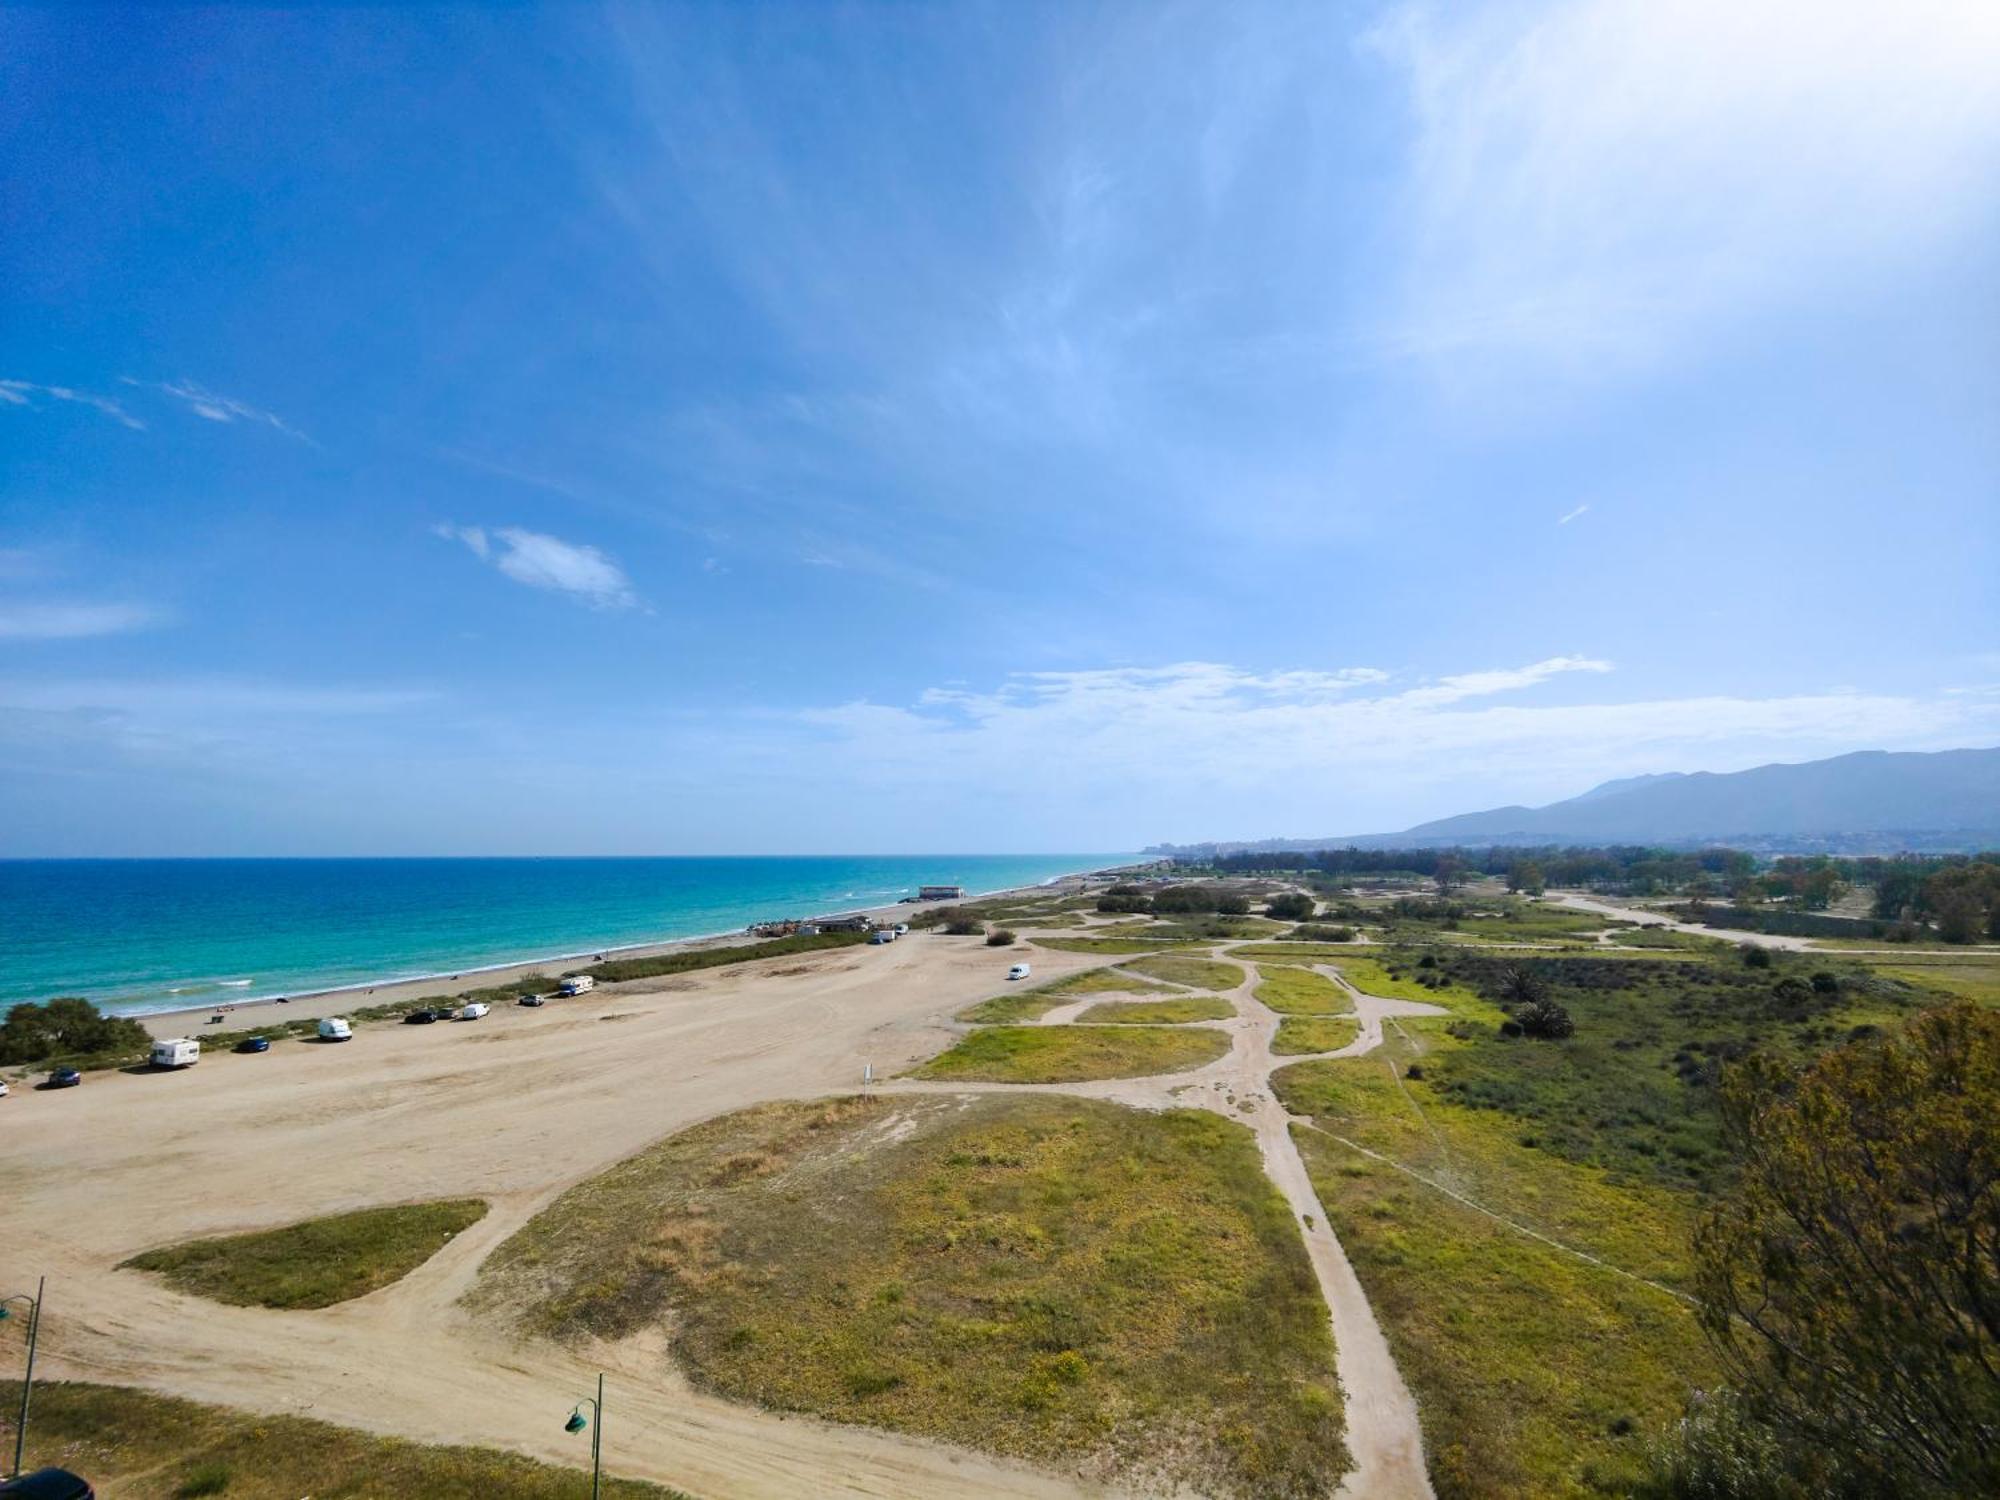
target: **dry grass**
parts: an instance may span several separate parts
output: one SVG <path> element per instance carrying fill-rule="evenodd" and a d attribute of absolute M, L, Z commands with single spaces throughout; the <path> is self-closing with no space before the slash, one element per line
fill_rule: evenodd
<path fill-rule="evenodd" d="M 1242 984 L 1246 976 L 1242 966 L 1229 962 L 1179 955 L 1166 955 L 1137 959 L 1124 966 L 1132 971 L 1171 983 L 1213 991 L 1231 990 Z"/>
<path fill-rule="evenodd" d="M 1346 1466 L 1326 1315 L 1289 1212 L 1263 1175 L 1250 1133 L 1205 1111 L 1144 1112 L 1051 1095 L 881 1098 L 761 1106 L 672 1137 L 567 1194 L 495 1253 L 472 1299 L 478 1307 L 557 1337 L 618 1337 L 663 1324 L 696 1383 L 736 1399 L 965 1444 L 1139 1488 L 1274 1500 L 1329 1496 Z M 738 1176 L 722 1164 L 756 1157 L 759 1170 Z"/>
<path fill-rule="evenodd" d="M 303 1222 L 271 1230 L 190 1242 L 145 1252 L 124 1262 L 123 1267 L 160 1273 L 175 1289 L 229 1304 L 292 1309 L 321 1308 L 358 1297 L 395 1282 L 426 1261 L 458 1233 L 482 1219 L 488 1207 L 482 1199 L 460 1199 L 371 1209 Z"/>

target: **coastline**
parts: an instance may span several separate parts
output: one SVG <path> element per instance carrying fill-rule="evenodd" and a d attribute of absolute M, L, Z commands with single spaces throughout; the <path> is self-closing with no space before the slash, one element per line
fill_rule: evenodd
<path fill-rule="evenodd" d="M 448 997 L 495 985 L 555 966 L 616 957 L 645 957 L 728 944 L 749 938 L 745 927 L 723 931 L 539 956 L 453 971 L 391 977 L 276 996 L 270 995 L 161 1010 L 130 1012 L 107 1006 L 107 1013 L 123 1015 L 141 1023 L 155 1039 L 187 1036 L 198 1040 L 214 1015 L 222 1014 L 225 1029 L 234 1030 L 263 1023 L 250 1014 L 278 1008 L 280 1020 L 314 1019 L 337 1014 L 351 1004 L 384 1005 L 431 996 Z M 1068 872 L 1035 884 L 968 893 L 958 901 L 968 902 L 1063 889 L 1123 867 L 1107 867 Z M 900 902 L 848 910 L 874 918 L 959 904 L 954 901 Z"/>

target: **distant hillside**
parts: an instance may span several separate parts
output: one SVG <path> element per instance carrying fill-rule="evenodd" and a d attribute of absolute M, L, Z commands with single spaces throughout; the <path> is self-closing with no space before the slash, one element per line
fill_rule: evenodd
<path fill-rule="evenodd" d="M 1846 852 L 1972 849 L 2000 845 L 2000 747 L 1924 753 L 1861 752 L 1802 764 L 1774 764 L 1735 773 L 1670 773 L 1609 781 L 1579 796 L 1539 808 L 1511 806 L 1434 820 L 1397 833 L 1188 846 L 1204 850 L 1292 850 L 1334 847 L 1438 847 L 1451 845 L 1644 843 L 1670 846 L 1721 843 L 1752 849 Z"/>

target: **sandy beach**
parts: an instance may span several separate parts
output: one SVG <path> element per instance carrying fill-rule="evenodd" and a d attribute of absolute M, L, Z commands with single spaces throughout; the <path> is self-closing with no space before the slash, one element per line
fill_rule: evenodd
<path fill-rule="evenodd" d="M 260 1411 L 304 1413 L 370 1430 L 501 1447 L 574 1463 L 560 1420 L 575 1389 L 604 1367 L 621 1413 L 605 1455 L 615 1471 L 718 1497 L 905 1496 L 915 1500 L 1098 1493 L 1057 1477 L 927 1443 L 752 1410 L 690 1391 L 654 1350 L 623 1346 L 585 1351 L 512 1344 L 471 1323 L 455 1304 L 487 1253 L 562 1191 L 670 1132 L 761 1101 L 858 1089 L 867 1064 L 886 1077 L 945 1046 L 955 1010 L 1004 989 L 1007 964 L 1031 958 L 1038 980 L 1094 965 L 1102 958 L 1030 948 L 988 949 L 979 938 L 916 934 L 890 945 L 845 948 L 614 986 L 539 1009 L 500 1007 L 480 1022 L 420 1027 L 368 1024 L 346 1045 L 287 1040 L 258 1057 L 213 1052 L 185 1073 L 92 1073 L 82 1088 L 57 1093 L 21 1088 L 0 1103 L 0 1164 L 9 1192 L 0 1223 L 0 1267 L 49 1279 L 41 1368 L 46 1375 L 123 1382 Z M 351 1302 L 309 1314 L 224 1306 L 181 1295 L 119 1262 L 151 1246 L 379 1204 L 469 1194 L 491 1201 L 489 1217 L 402 1282 Z"/>
<path fill-rule="evenodd" d="M 312 1019 L 362 1008 L 437 996 L 454 996 L 540 972 L 552 975 L 605 957 L 644 957 L 680 951 L 738 945 L 756 940 L 747 932 L 739 931 L 637 945 L 628 945 L 535 958 L 512 964 L 430 976 L 304 992 L 286 997 L 214 1003 L 134 1015 L 154 1037 L 200 1037 L 205 1030 L 236 1031 L 287 1020 Z M 1065 877 L 1045 885 L 969 894 L 964 901 L 1079 890 L 1094 872 Z M 908 921 L 910 914 L 955 903 L 950 902 L 906 903 L 851 909 L 888 922 Z M 225 1018 L 219 1026 L 211 1020 L 219 1013 Z"/>

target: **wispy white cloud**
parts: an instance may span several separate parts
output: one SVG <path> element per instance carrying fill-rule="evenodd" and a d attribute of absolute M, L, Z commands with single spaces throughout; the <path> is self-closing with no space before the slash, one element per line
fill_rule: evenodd
<path fill-rule="evenodd" d="M 598 548 L 519 528 L 488 528 L 442 524 L 432 527 L 435 535 L 464 544 L 477 558 L 490 563 L 505 575 L 529 586 L 570 594 L 600 609 L 635 608 L 640 602 L 630 580 L 617 563 Z"/>
<path fill-rule="evenodd" d="M 312 444 L 311 438 L 275 414 L 234 398 L 217 393 L 189 380 L 170 382 L 146 382 L 122 376 L 125 384 L 157 391 L 179 402 L 196 415 L 211 422 L 227 424 L 243 421 L 268 426 L 297 440 Z"/>
<path fill-rule="evenodd" d="M 51 601 L 38 602 L 0 601 L 0 639 L 25 640 L 49 640 L 90 638 L 130 632 L 162 623 L 164 616 L 157 610 L 140 604 Z"/>
<path fill-rule="evenodd" d="M 2000 189 L 2000 12 L 1984 0 L 1673 0 L 1532 0 L 1499 6 L 1402 4 L 1372 36 L 1373 49 L 1406 79 L 1418 133 L 1410 203 L 1409 292 L 1394 339 L 1406 350 L 1454 359 L 1485 352 L 1577 372 L 1657 362 L 1741 313 L 1839 295 L 1854 278 L 1932 256 L 1992 210 Z"/>
<path fill-rule="evenodd" d="M 1558 518 L 1556 524 L 1560 526 L 1569 524 L 1592 509 L 1587 502 L 1578 505 Z"/>
<path fill-rule="evenodd" d="M 12 379 L 0 380 L 0 403 L 20 407 L 33 408 L 37 403 L 37 398 L 86 406 L 132 430 L 144 431 L 147 425 L 127 411 L 115 400 L 71 387 L 47 385 Z"/>

